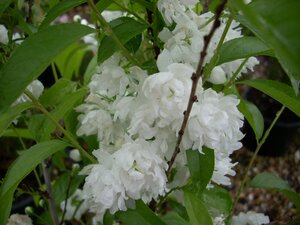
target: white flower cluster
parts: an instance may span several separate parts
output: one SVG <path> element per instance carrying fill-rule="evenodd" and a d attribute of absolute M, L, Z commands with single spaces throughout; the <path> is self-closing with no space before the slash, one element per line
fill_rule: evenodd
<path fill-rule="evenodd" d="M 208 34 L 212 26 L 214 14 L 210 12 L 208 12 L 199 16 L 189 8 L 184 14 L 177 6 L 172 15 L 172 17 L 176 24 L 175 28 L 171 32 L 168 28 L 164 28 L 159 35 L 160 39 L 165 43 L 163 51 L 158 57 L 157 64 L 160 71 L 165 71 L 168 65 L 175 62 L 180 63 L 189 64 L 195 69 L 198 63 L 199 56 L 204 44 L 204 40 L 203 37 Z M 214 67 L 210 75 L 209 81 L 215 84 L 222 84 L 229 80 L 243 62 L 243 58 L 229 62 Z M 227 23 L 227 19 L 222 19 L 220 27 L 216 31 L 208 47 L 205 63 L 207 63 L 211 60 Z M 224 41 L 228 41 L 237 38 L 242 37 L 241 31 L 238 27 L 238 23 L 234 21 L 230 26 Z M 243 67 L 239 75 L 248 69 L 252 70 L 253 68 L 258 62 L 257 58 L 250 57 Z M 167 24 L 170 11 L 165 9 L 168 7 L 163 7 L 163 9 L 159 8 Z M 168 0 L 160 0 L 162 6 L 163 5 L 170 4 Z M 193 1 L 187 1 L 191 3 Z"/>
<path fill-rule="evenodd" d="M 76 110 L 81 113 L 78 117 L 80 124 L 76 135 L 96 135 L 99 142 L 99 149 L 92 151 L 99 163 L 85 167 L 82 172 L 86 177 L 82 192 L 82 197 L 90 206 L 90 210 L 96 214 L 96 218 L 100 220 L 107 209 L 112 213 L 134 206 L 134 200 L 142 199 L 146 204 L 162 195 L 171 187 L 184 184 L 188 175 L 187 171 L 185 151 L 181 151 L 174 164 L 178 172 L 176 178 L 172 184 L 167 184 L 166 170 L 168 161 L 172 155 L 188 101 L 192 84 L 191 76 L 194 72 L 198 60 L 203 38 L 208 32 L 213 14 L 197 15 L 190 9 L 198 1 L 190 0 L 159 0 L 158 7 L 169 24 L 175 22 L 176 26 L 173 31 L 169 31 L 165 28 L 160 37 L 165 41 L 165 47 L 159 56 L 157 63 L 159 71 L 150 75 L 137 66 L 129 67 L 126 61 L 116 54 L 111 57 L 99 66 L 88 87 L 90 92 L 82 105 L 78 106 Z M 197 100 L 194 104 L 180 148 L 184 150 L 191 149 L 201 152 L 204 146 L 211 148 L 215 151 L 215 167 L 212 182 L 224 185 L 230 185 L 229 175 L 236 175 L 232 168 L 235 164 L 231 162 L 230 155 L 242 146 L 240 141 L 243 136 L 240 130 L 243 124 L 243 115 L 236 109 L 239 102 L 236 96 L 218 93 L 212 89 L 204 89 L 200 80 L 196 91 Z M 222 65 L 212 72 L 217 74 L 224 73 L 227 77 L 228 71 L 235 71 L 241 62 L 233 62 L 232 64 Z M 220 32 L 210 46 L 208 61 L 212 57 L 213 49 L 219 40 Z M 229 32 L 230 39 L 241 36 L 240 32 L 231 28 Z M 252 67 L 256 60 L 252 58 L 244 69 Z"/>
<path fill-rule="evenodd" d="M 246 213 L 241 212 L 238 216 L 233 216 L 231 225 L 259 225 L 266 224 L 270 223 L 269 217 L 264 215 L 265 214 L 260 213 L 252 212 L 254 211 L 250 211 Z"/>

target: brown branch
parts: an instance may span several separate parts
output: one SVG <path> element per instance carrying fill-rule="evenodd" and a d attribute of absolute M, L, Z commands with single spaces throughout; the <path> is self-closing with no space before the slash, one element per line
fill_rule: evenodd
<path fill-rule="evenodd" d="M 216 30 L 220 25 L 220 20 L 221 14 L 224 9 L 227 2 L 227 0 L 222 0 L 222 1 L 216 10 L 214 23 L 208 35 L 204 36 L 204 45 L 202 50 L 200 53 L 200 57 L 196 72 L 192 74 L 191 78 L 192 80 L 192 86 L 188 103 L 187 108 L 184 112 L 183 115 L 184 113 L 183 121 L 180 130 L 179 130 L 177 139 L 175 149 L 171 158 L 168 163 L 168 167 L 167 174 L 168 176 L 170 172 L 176 158 L 176 157 L 180 151 L 180 146 L 184 133 L 186 127 L 188 122 L 189 116 L 191 112 L 193 104 L 193 103 L 197 101 L 196 91 L 198 82 L 203 73 L 204 64 L 204 60 L 207 54 L 207 50 L 212 37 Z"/>

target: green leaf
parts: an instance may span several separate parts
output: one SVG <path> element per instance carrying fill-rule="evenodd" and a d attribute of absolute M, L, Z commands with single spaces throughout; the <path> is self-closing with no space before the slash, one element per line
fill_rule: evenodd
<path fill-rule="evenodd" d="M 79 70 L 82 63 L 82 60 L 84 56 L 87 51 L 87 48 L 88 44 L 75 42 L 59 54 L 54 60 L 63 78 L 65 78 L 71 80 L 73 76 L 78 77 L 79 73 Z"/>
<path fill-rule="evenodd" d="M 82 4 L 86 2 L 86 0 L 67 0 L 60 2 L 52 8 L 50 9 L 45 18 L 42 22 L 39 28 L 40 29 L 42 29 L 46 27 L 54 20 L 59 16 L 71 9 Z"/>
<path fill-rule="evenodd" d="M 235 0 L 230 2 L 234 7 L 242 12 L 244 16 L 236 17 L 240 22 L 254 32 L 257 37 L 264 41 L 264 43 L 274 50 L 276 56 L 279 60 L 284 69 L 289 76 L 292 82 L 295 91 L 298 93 L 300 74 L 300 69 L 299 65 L 300 59 L 300 28 L 299 30 L 300 19 L 299 15 L 300 1 L 290 0 L 279 0 L 273 1 L 267 0 L 253 1 L 250 5 L 245 6 L 242 0 Z"/>
<path fill-rule="evenodd" d="M 232 209 L 233 203 L 230 195 L 228 191 L 220 187 L 215 186 L 214 188 L 206 189 L 203 194 L 203 198 L 206 206 L 213 211 L 218 211 L 219 214 L 223 214 L 225 216 L 230 215 Z"/>
<path fill-rule="evenodd" d="M 289 200 L 293 202 L 298 210 L 299 212 L 300 210 L 300 195 L 293 191 L 286 181 L 282 180 L 281 178 L 270 173 L 265 172 L 257 175 L 252 179 L 249 185 L 251 187 L 256 188 L 260 188 L 275 189 L 275 190 L 280 192 L 286 196 Z"/>
<path fill-rule="evenodd" d="M 167 225 L 149 208 L 143 201 L 139 200 L 140 201 L 136 201 L 136 208 L 134 209 L 130 209 L 125 212 L 118 212 L 116 215 L 121 221 L 125 223 L 125 225 L 138 225 L 142 224 L 149 225 Z"/>
<path fill-rule="evenodd" d="M 64 173 L 61 175 L 59 177 L 55 182 L 52 189 L 55 203 L 58 205 L 63 201 L 66 199 L 66 194 L 68 190 L 69 192 L 69 197 L 74 193 L 84 179 L 84 176 L 76 176 L 72 177 L 70 173 L 72 172 L 68 171 L 65 173 Z M 69 191 L 68 189 L 69 187 Z"/>
<path fill-rule="evenodd" d="M 51 113 L 51 114 L 55 120 L 59 121 L 59 120 L 64 118 L 64 116 L 73 110 L 75 104 L 81 101 L 85 94 L 86 94 L 86 90 L 82 88 L 75 92 L 65 96 L 64 97 L 61 102 Z M 55 130 L 55 125 L 51 120 L 47 119 L 43 122 L 42 128 L 42 132 L 41 141 L 44 141 L 50 138 L 50 134 Z"/>
<path fill-rule="evenodd" d="M 208 184 L 211 179 L 214 169 L 214 152 L 213 150 L 206 147 L 203 147 L 203 153 L 198 152 L 200 151 L 194 150 L 190 150 L 186 151 L 187 155 L 187 159 L 189 170 L 190 171 L 193 182 L 197 187 L 197 189 L 201 192 L 206 189 L 207 184 Z"/>
<path fill-rule="evenodd" d="M 1 113 L 0 116 L 0 135 L 1 137 L 6 129 L 7 129 L 14 119 L 15 119 L 24 111 L 35 106 L 33 104 L 32 102 L 27 102 L 25 103 L 20 103 L 7 109 L 6 111 Z"/>
<path fill-rule="evenodd" d="M 273 56 L 274 55 L 271 49 L 267 46 L 259 39 L 255 37 L 243 37 L 234 39 L 228 41 L 223 44 L 221 49 L 219 58 L 217 64 L 218 65 L 238 59 L 247 58 L 252 56 L 265 55 Z"/>
<path fill-rule="evenodd" d="M 117 19 L 110 22 L 110 26 L 111 26 L 113 31 L 119 39 L 123 45 L 124 44 L 125 44 L 135 37 L 143 32 L 147 27 L 147 25 L 141 23 L 131 18 L 127 17 L 122 17 Z M 98 62 L 101 63 L 110 57 L 115 52 L 119 49 L 118 48 L 115 44 L 110 43 L 114 43 L 112 38 L 108 36 L 105 36 L 101 41 L 100 46 L 98 52 Z"/>
<path fill-rule="evenodd" d="M 94 32 L 92 28 L 78 24 L 61 24 L 57 25 L 51 26 L 32 35 L 23 42 L 15 51 L 9 60 L 0 70 L 0 97 L 1 95 L 0 104 L 0 110 L 4 111 L 18 98 L 30 82 L 38 77 L 45 69 L 55 57 L 57 55 L 68 46 L 84 35 Z"/>
<path fill-rule="evenodd" d="M 14 129 L 8 129 L 3 132 L 2 136 L 5 137 L 12 137 L 16 138 L 20 137 L 26 139 L 30 139 L 34 140 L 34 138 L 31 133 L 28 129 L 16 128 Z"/>
<path fill-rule="evenodd" d="M 51 106 L 57 105 L 58 104 L 62 101 L 63 97 L 75 91 L 76 87 L 76 83 L 71 81 L 67 79 L 61 78 L 52 86 L 48 89 L 44 91 L 44 93 L 40 96 L 39 100 L 42 105 L 46 107 Z"/>
<path fill-rule="evenodd" d="M 279 102 L 284 105 L 300 117 L 300 95 L 296 96 L 295 93 L 291 87 L 283 83 L 277 81 L 267 80 L 244 80 L 246 81 L 237 82 L 240 83 L 245 84 L 257 89 L 273 98 Z"/>
<path fill-rule="evenodd" d="M 188 225 L 190 224 L 175 212 L 172 212 L 172 211 L 168 213 L 162 218 L 164 222 L 168 225 Z"/>
<path fill-rule="evenodd" d="M 1 0 L 0 3 L 0 17 L 6 9 L 13 1 L 11 0 Z"/>
<path fill-rule="evenodd" d="M 201 201 L 196 195 L 196 194 L 186 191 L 184 191 L 184 198 L 185 204 L 189 218 L 190 225 L 213 225 L 211 217 L 206 207 L 205 206 L 204 202 Z"/>
<path fill-rule="evenodd" d="M 242 99 L 240 99 L 240 104 L 238 105 L 238 109 L 242 112 L 248 122 L 254 131 L 256 138 L 257 143 L 261 137 L 262 137 L 264 129 L 264 119 L 259 109 L 252 103 Z"/>
<path fill-rule="evenodd" d="M 33 146 L 29 149 L 23 152 L 10 166 L 5 176 L 3 184 L 1 185 L 0 194 L 0 199 L 1 205 L 5 204 L 4 202 L 8 203 L 12 203 L 13 194 L 18 185 L 37 165 L 50 156 L 56 152 L 61 150 L 68 146 L 68 144 L 64 142 L 56 140 L 52 140 L 50 141 L 44 142 L 37 144 Z M 1 220 L 0 225 L 5 225 L 7 220 L 7 216 L 8 216 L 7 212 L 0 210 L 0 216 Z M 11 204 L 6 205 L 9 211 Z"/>
<path fill-rule="evenodd" d="M 99 1 L 96 5 L 97 9 L 101 12 L 102 12 L 110 6 L 113 2 L 110 0 L 103 0 Z"/>
<path fill-rule="evenodd" d="M 117 218 L 123 222 L 124 224 L 125 225 L 142 225 L 140 224 L 147 225 L 151 225 L 140 215 L 136 211 L 130 210 L 125 211 L 127 212 L 120 211 L 115 214 Z"/>
<path fill-rule="evenodd" d="M 17 187 L 17 184 L 16 186 L 11 188 L 4 196 L 0 198 L 1 202 L 0 207 L 0 217 L 1 215 L 0 225 L 7 225 L 7 220 L 10 214 L 13 200 L 14 195 L 14 191 Z"/>
<path fill-rule="evenodd" d="M 145 7 L 149 10 L 153 12 L 154 11 L 154 7 L 153 3 L 149 2 L 151 1 L 143 0 L 132 0 L 132 1 L 137 3 L 144 7 Z"/>

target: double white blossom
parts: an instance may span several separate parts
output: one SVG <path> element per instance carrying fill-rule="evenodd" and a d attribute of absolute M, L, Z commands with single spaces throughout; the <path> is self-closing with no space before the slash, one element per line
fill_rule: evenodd
<path fill-rule="evenodd" d="M 18 214 L 12 214 L 8 220 L 8 221 L 7 225 L 32 225 L 32 221 L 30 217 L 26 215 Z"/>
<path fill-rule="evenodd" d="M 0 43 L 5 44 L 5 45 L 8 44 L 9 41 L 8 36 L 8 31 L 4 25 L 0 24 Z"/>
<path fill-rule="evenodd" d="M 91 205 L 91 211 L 102 215 L 108 208 L 112 214 L 119 210 L 125 210 L 133 204 L 133 200 L 141 199 L 146 203 L 150 202 L 152 199 L 156 199 L 166 191 L 166 183 L 167 179 L 165 173 L 167 166 L 166 162 L 152 151 L 153 146 L 149 142 L 139 139 L 135 141 L 129 141 L 120 147 L 121 148 L 111 155 L 104 150 L 97 150 L 92 153 L 97 157 L 99 163 L 97 164 L 88 166 L 80 173 L 87 175 L 83 189 L 83 196 Z"/>
<path fill-rule="evenodd" d="M 174 18 L 176 22 L 176 27 L 171 31 L 166 28 L 163 29 L 159 36 L 164 43 L 165 41 L 164 49 L 158 57 L 157 64 L 160 71 L 165 71 L 168 65 L 172 63 L 184 63 L 189 64 L 196 68 L 200 56 L 200 52 L 204 45 L 203 37 L 208 34 L 212 26 L 212 19 L 214 15 L 210 12 L 208 12 L 199 16 L 194 12 L 190 10 L 185 13 L 181 13 Z M 228 80 L 237 70 L 243 61 L 243 59 L 239 59 L 219 65 L 212 72 L 209 81 L 216 84 L 221 84 Z M 222 19 L 220 27 L 216 31 L 210 42 L 205 60 L 207 64 L 211 59 L 217 46 L 227 23 L 227 19 Z M 230 26 L 224 41 L 228 41 L 237 38 L 242 37 L 241 31 L 238 27 L 238 23 L 234 21 Z M 253 68 L 258 62 L 254 57 L 250 57 L 243 67 L 239 75 L 248 69 L 252 70 Z"/>

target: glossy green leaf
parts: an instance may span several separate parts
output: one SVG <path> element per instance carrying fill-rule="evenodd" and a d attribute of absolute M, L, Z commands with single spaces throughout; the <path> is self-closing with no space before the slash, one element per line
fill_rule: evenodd
<path fill-rule="evenodd" d="M 45 69 L 55 57 L 57 55 L 68 46 L 84 35 L 94 32 L 92 28 L 78 24 L 61 24 L 57 25 L 51 26 L 32 35 L 23 42 L 15 51 L 9 60 L 0 70 L 0 111 L 6 110 L 16 99 L 20 95 L 30 82 L 38 77 Z"/>
<path fill-rule="evenodd" d="M 259 39 L 255 37 L 243 37 L 234 39 L 228 41 L 223 44 L 221 49 L 219 58 L 217 64 L 218 65 L 238 59 L 247 58 L 252 56 L 265 55 L 273 56 L 273 54 L 272 50 Z"/>
<path fill-rule="evenodd" d="M 78 77 L 81 64 L 84 56 L 87 51 L 87 48 L 88 44 L 82 43 L 76 43 L 78 42 L 74 43 L 68 47 L 57 56 L 54 60 L 59 70 L 62 77 L 70 80 L 74 77 Z"/>
<path fill-rule="evenodd" d="M 1 220 L 0 221 L 0 225 L 7 225 L 7 221 L 10 214 L 10 213 L 12 206 L 13 199 L 14 195 L 14 191 L 17 187 L 17 184 L 16 186 L 11 188 L 4 196 L 0 198 L 1 202 L 0 207 L 0 216 Z"/>
<path fill-rule="evenodd" d="M 300 195 L 293 191 L 286 181 L 283 180 L 279 177 L 273 174 L 266 172 L 257 175 L 252 179 L 249 185 L 251 187 L 256 188 L 260 188 L 275 189 L 275 190 L 280 192 L 286 196 L 289 200 L 293 202 L 298 210 L 299 212 L 300 210 Z"/>
<path fill-rule="evenodd" d="M 65 96 L 64 97 L 61 102 L 51 113 L 51 114 L 55 120 L 59 121 L 61 119 L 63 119 L 65 115 L 73 110 L 76 103 L 81 102 L 86 93 L 86 89 L 79 89 L 79 90 L 75 92 Z M 46 119 L 43 124 L 41 130 L 42 128 L 41 137 L 41 141 L 44 141 L 50 138 L 50 134 L 55 130 L 55 125 L 51 120 L 47 119 Z"/>
<path fill-rule="evenodd" d="M 188 225 L 190 224 L 175 212 L 172 212 L 172 211 L 168 213 L 162 218 L 164 222 L 168 225 Z"/>
<path fill-rule="evenodd" d="M 6 129 L 2 134 L 3 137 L 11 137 L 18 138 L 18 137 L 26 139 L 30 139 L 34 140 L 34 139 L 31 133 L 28 129 L 16 128 L 14 129 Z"/>
<path fill-rule="evenodd" d="M 1 186 L 0 193 L 0 200 L 2 206 L 5 202 L 7 203 L 12 202 L 13 194 L 18 185 L 37 165 L 50 156 L 56 152 L 61 150 L 68 146 L 68 144 L 64 142 L 56 140 L 49 141 L 40 143 L 33 146 L 29 149 L 25 151 L 12 163 L 7 172 L 5 176 L 4 181 Z M 1 225 L 4 224 L 7 219 L 7 212 L 0 210 Z M 9 208 L 9 205 L 5 205 Z"/>
<path fill-rule="evenodd" d="M 140 200 L 136 202 L 136 208 L 134 209 L 130 209 L 125 212 L 119 212 L 115 215 L 126 225 L 137 225 L 141 224 L 150 225 L 166 225 L 161 218 L 158 217 L 145 203 Z"/>
<path fill-rule="evenodd" d="M 67 79 L 61 78 L 52 86 L 48 89 L 47 88 L 41 96 L 40 96 L 39 100 L 42 105 L 46 107 L 56 105 L 62 101 L 64 96 L 73 92 L 76 88 L 76 83 L 71 81 Z"/>
<path fill-rule="evenodd" d="M 149 224 L 154 225 L 167 225 L 149 208 L 142 200 L 138 200 L 137 202 L 136 200 L 136 209 L 135 209 Z"/>
<path fill-rule="evenodd" d="M 54 20 L 59 16 L 71 9 L 82 4 L 86 2 L 86 0 L 66 0 L 60 2 L 52 8 L 51 8 L 49 12 L 48 11 L 45 18 L 42 22 L 39 28 L 40 29 L 42 29 L 46 27 Z"/>
<path fill-rule="evenodd" d="M 216 211 L 220 214 L 222 214 L 225 216 L 230 215 L 232 209 L 233 203 L 230 195 L 228 191 L 220 187 L 216 186 L 215 187 L 208 189 L 205 190 L 203 194 L 203 198 L 206 206 L 212 211 Z"/>
<path fill-rule="evenodd" d="M 187 155 L 187 159 L 189 171 L 190 171 L 193 182 L 197 187 L 197 189 L 201 191 L 205 190 L 207 185 L 211 179 L 214 169 L 214 151 L 211 149 L 204 147 L 203 148 L 203 153 L 198 152 L 200 151 L 194 150 L 190 150 L 186 151 Z"/>
<path fill-rule="evenodd" d="M 130 210 L 125 211 L 127 212 L 120 211 L 115 214 L 117 218 L 123 222 L 124 224 L 125 225 L 142 225 L 140 224 L 147 225 L 151 225 L 140 215 L 136 211 Z"/>
<path fill-rule="evenodd" d="M 267 80 L 244 80 L 246 81 L 237 82 L 240 83 L 245 84 L 259 90 L 264 93 L 268 95 L 287 107 L 288 108 L 300 117 L 300 95 L 296 96 L 295 93 L 291 87 L 283 83 L 277 81 Z"/>
<path fill-rule="evenodd" d="M 255 33 L 255 35 L 265 42 L 264 43 L 274 50 L 276 56 L 279 60 L 284 69 L 291 79 L 295 91 L 298 92 L 300 75 L 300 69 L 299 65 L 300 59 L 300 28 L 299 30 L 300 19 L 299 15 L 300 1 L 294 0 L 279 0 L 273 1 L 267 0 L 253 1 L 250 5 L 245 6 L 242 0 L 231 1 L 231 5 L 242 12 L 244 14 L 237 19 Z"/>
<path fill-rule="evenodd" d="M 112 29 L 121 42 L 122 44 L 126 44 L 128 42 L 133 38 L 142 33 L 147 27 L 147 25 L 141 23 L 131 18 L 127 17 L 122 17 L 117 19 L 110 22 L 110 27 L 111 25 Z M 110 57 L 113 53 L 117 51 L 118 49 L 117 45 L 110 43 L 114 43 L 113 39 L 109 36 L 105 36 L 101 41 L 100 46 L 98 52 L 98 62 L 100 63 L 104 61 Z"/>
<path fill-rule="evenodd" d="M 16 105 L 9 108 L 4 112 L 3 111 L 0 115 L 0 136 L 2 136 L 5 129 L 7 129 L 14 119 L 16 119 L 18 115 L 19 115 L 24 111 L 35 106 L 33 104 L 32 102 L 27 102 L 25 103 L 21 103 Z"/>
<path fill-rule="evenodd" d="M 185 204 L 189 218 L 189 221 L 190 225 L 213 225 L 211 217 L 203 201 L 196 196 L 196 194 L 186 191 L 184 193 L 184 198 Z"/>
<path fill-rule="evenodd" d="M 258 142 L 261 137 L 262 137 L 264 129 L 264 119 L 259 109 L 252 103 L 245 100 L 241 99 L 238 108 L 243 114 L 250 125 L 254 132 L 256 137 L 256 141 Z"/>
<path fill-rule="evenodd" d="M 142 6 L 147 8 L 148 10 L 153 11 L 154 11 L 154 9 L 153 5 L 154 7 L 153 3 L 149 2 L 151 1 L 143 0 L 133 0 L 133 2 L 135 2 L 141 5 Z"/>
<path fill-rule="evenodd" d="M 98 1 L 98 3 L 96 5 L 97 9 L 101 12 L 102 12 L 110 6 L 113 2 L 110 0 L 100 0 L 102 1 Z"/>

